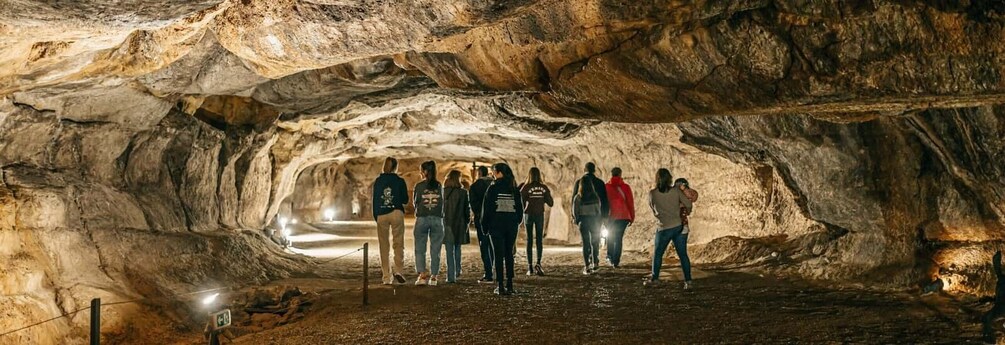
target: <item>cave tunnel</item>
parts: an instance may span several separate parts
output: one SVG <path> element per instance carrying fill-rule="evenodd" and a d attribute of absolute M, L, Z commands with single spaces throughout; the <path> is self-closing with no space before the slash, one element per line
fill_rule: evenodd
<path fill-rule="evenodd" d="M 1005 5 L 992 1 L 778 1 L 434 0 L 386 1 L 245 0 L 57 2 L 6 0 L 0 8 L 0 344 L 199 344 L 390 344 L 430 341 L 453 343 L 1005 343 L 1002 274 L 997 264 L 1005 233 Z M 459 276 L 450 278 L 443 248 L 438 266 L 418 273 L 416 229 L 421 221 L 411 200 L 425 161 L 436 161 L 439 182 L 456 169 L 466 189 L 478 179 L 476 167 L 506 162 L 521 185 L 536 166 L 555 203 L 544 210 L 543 254 L 536 254 L 524 225 L 515 227 L 514 264 L 513 292 L 497 280 L 486 284 L 482 242 L 475 225 L 446 227 L 462 239 Z M 573 191 L 591 162 L 600 181 L 609 182 L 616 167 L 634 195 L 634 218 L 620 242 L 610 235 L 614 223 L 596 221 L 599 257 L 594 261 L 575 211 L 592 212 Z M 410 201 L 401 208 L 403 268 L 382 262 L 372 191 L 387 157 L 395 157 Z M 698 193 L 687 217 L 687 236 L 678 212 L 694 195 L 658 186 L 661 167 Z M 611 243 L 622 243 L 620 264 L 606 259 Z M 693 277 L 686 281 L 681 252 L 685 243 Z"/>

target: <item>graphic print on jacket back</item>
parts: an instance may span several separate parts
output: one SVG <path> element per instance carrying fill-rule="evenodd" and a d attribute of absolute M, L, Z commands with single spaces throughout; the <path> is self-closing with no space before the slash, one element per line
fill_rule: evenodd
<path fill-rule="evenodd" d="M 438 208 L 441 202 L 440 197 L 439 191 L 435 189 L 423 189 L 421 196 L 421 204 L 427 211 L 431 211 Z"/>
<path fill-rule="evenodd" d="M 513 193 L 499 193 L 498 196 L 496 206 L 496 213 L 517 213 L 517 208 L 516 201 Z"/>
<path fill-rule="evenodd" d="M 389 208 L 393 208 L 394 199 L 393 194 L 392 188 L 389 186 L 384 188 L 383 193 L 381 198 L 383 207 Z"/>

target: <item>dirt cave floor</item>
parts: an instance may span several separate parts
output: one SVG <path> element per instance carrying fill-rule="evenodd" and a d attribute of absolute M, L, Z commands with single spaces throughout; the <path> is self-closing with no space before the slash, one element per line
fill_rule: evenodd
<path fill-rule="evenodd" d="M 270 329 L 223 340 L 225 344 L 398 344 L 422 342 L 480 344 L 540 344 L 585 343 L 616 344 L 661 343 L 980 343 L 980 326 L 974 310 L 946 295 L 919 296 L 914 293 L 888 293 L 831 288 L 804 281 L 749 272 L 696 268 L 693 291 L 682 290 L 680 269 L 672 258 L 664 264 L 662 286 L 646 287 L 640 283 L 648 270 L 648 258 L 641 253 L 628 253 L 620 270 L 605 266 L 595 275 L 582 276 L 578 247 L 547 247 L 544 262 L 547 276 L 527 276 L 522 246 L 517 259 L 516 296 L 495 296 L 492 285 L 476 283 L 482 272 L 476 244 L 464 246 L 463 275 L 457 284 L 440 283 L 437 287 L 414 286 L 415 272 L 407 272 L 408 284 L 397 286 L 381 285 L 376 250 L 371 252 L 370 306 L 361 307 L 361 255 L 329 262 L 319 267 L 320 278 L 300 278 L 274 282 L 318 293 L 315 301 L 301 319 Z M 411 243 L 406 244 L 406 267 L 412 268 Z"/>

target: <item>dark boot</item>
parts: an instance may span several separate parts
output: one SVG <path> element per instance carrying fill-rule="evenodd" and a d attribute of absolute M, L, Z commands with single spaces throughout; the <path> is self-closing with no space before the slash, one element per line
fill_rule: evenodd
<path fill-rule="evenodd" d="M 515 294 L 516 292 L 513 287 L 513 284 L 512 279 L 508 279 L 510 280 L 507 280 L 506 287 L 507 294 Z"/>

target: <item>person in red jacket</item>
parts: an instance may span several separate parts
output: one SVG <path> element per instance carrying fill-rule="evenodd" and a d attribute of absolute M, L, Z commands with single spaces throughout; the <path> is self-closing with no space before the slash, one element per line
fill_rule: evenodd
<path fill-rule="evenodd" d="M 622 253 L 622 243 L 625 231 L 629 225 L 633 223 L 635 218 L 635 211 L 633 194 L 631 188 L 621 178 L 622 171 L 618 166 L 612 169 L 612 176 L 609 182 L 605 185 L 610 207 L 610 214 L 607 226 L 609 233 L 607 239 L 607 259 L 614 268 L 619 268 Z"/>

